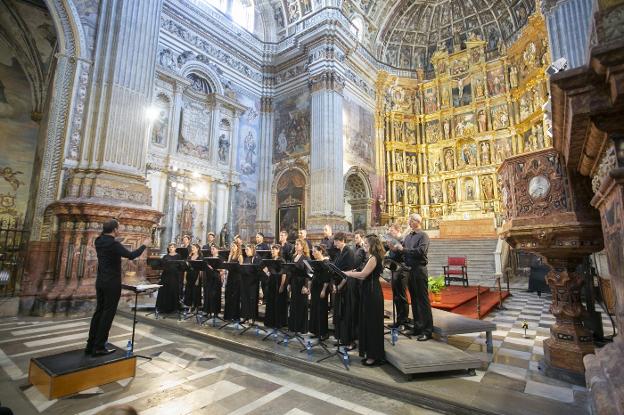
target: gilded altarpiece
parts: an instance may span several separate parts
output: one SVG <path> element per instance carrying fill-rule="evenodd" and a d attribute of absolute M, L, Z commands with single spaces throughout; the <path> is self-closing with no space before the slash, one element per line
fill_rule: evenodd
<path fill-rule="evenodd" d="M 423 73 L 419 71 L 417 79 L 398 78 L 381 71 L 377 84 L 377 104 L 378 124 L 384 141 L 387 196 L 386 213 L 390 220 L 405 221 L 410 213 L 419 212 L 425 219 L 425 228 L 440 229 L 440 222 L 458 220 L 479 220 L 494 224 L 492 219 L 501 217 L 502 208 L 497 173 L 498 166 L 508 157 L 549 147 L 552 143 L 543 107 L 549 97 L 545 69 L 550 65 L 545 24 L 541 14 L 534 14 L 516 42 L 510 46 L 502 57 L 486 62 L 485 54 L 486 42 L 476 35 L 470 35 L 460 51 L 449 54 L 444 45 L 431 58 L 436 75 L 431 79 L 424 79 Z"/>

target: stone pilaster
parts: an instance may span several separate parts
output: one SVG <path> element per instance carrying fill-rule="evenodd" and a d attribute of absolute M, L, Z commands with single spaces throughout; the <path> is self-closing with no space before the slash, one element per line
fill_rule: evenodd
<path fill-rule="evenodd" d="M 83 138 L 69 149 L 68 157 L 77 159 L 77 167 L 68 170 L 66 184 L 61 200 L 47 206 L 45 214 L 56 218 L 59 244 L 52 279 L 46 290 L 41 290 L 33 283 L 31 291 L 23 293 L 22 310 L 40 313 L 78 313 L 90 311 L 95 293 L 96 259 L 93 241 L 101 231 L 102 222 L 116 216 L 120 221 L 122 238 L 129 247 L 136 248 L 144 238 L 152 234 L 152 227 L 158 223 L 161 213 L 151 208 L 151 194 L 145 176 L 150 123 L 146 113 L 152 99 L 162 0 L 140 2 L 132 0 L 104 2 L 100 9 L 89 95 Z M 133 273 L 139 280 L 145 276 L 145 256 L 138 260 L 125 262 L 124 273 Z M 29 262 L 46 261 L 31 256 Z"/>
<path fill-rule="evenodd" d="M 593 0 L 547 0 L 542 3 L 542 10 L 545 16 L 548 32 L 551 57 L 553 62 L 557 59 L 563 57 L 568 61 L 568 67 L 573 68 L 585 65 L 588 60 L 588 48 L 590 36 L 592 11 L 593 7 Z"/>
<path fill-rule="evenodd" d="M 342 127 L 343 93 L 345 82 L 342 76 L 336 70 L 327 70 L 311 76 L 310 82 L 311 94 L 311 159 L 310 164 L 311 202 L 311 210 L 306 226 L 311 233 L 319 233 L 326 222 L 334 226 L 334 231 L 347 229 L 344 214 L 343 156 L 344 148 Z"/>
<path fill-rule="evenodd" d="M 272 172 L 272 147 L 273 139 L 274 119 L 272 103 L 272 99 L 268 97 L 263 97 L 261 102 L 260 129 L 258 161 L 258 177 L 257 200 L 256 232 L 262 232 L 267 236 L 272 236 L 274 230 L 271 224 L 273 215 L 271 211 L 271 194 Z"/>

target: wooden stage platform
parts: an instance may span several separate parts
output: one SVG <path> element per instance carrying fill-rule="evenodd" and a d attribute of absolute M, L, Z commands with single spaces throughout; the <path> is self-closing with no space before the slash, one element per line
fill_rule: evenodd
<path fill-rule="evenodd" d="M 84 349 L 74 350 L 58 354 L 31 359 L 29 369 L 29 382 L 36 387 L 45 396 L 49 399 L 54 399 L 72 394 L 101 385 L 135 376 L 136 364 L 136 356 L 126 356 L 126 352 L 122 349 L 117 348 L 115 352 L 104 356 L 92 357 L 84 354 Z"/>
<path fill-rule="evenodd" d="M 431 306 L 434 308 L 447 311 L 470 318 L 476 319 L 480 319 L 485 316 L 496 307 L 510 295 L 508 291 L 503 291 L 499 292 L 486 287 L 474 287 L 476 286 L 465 287 L 457 285 L 452 285 L 445 288 L 441 293 L 441 298 L 439 302 L 434 302 L 430 295 Z M 385 300 L 392 301 L 392 289 L 389 283 L 383 283 L 382 288 Z M 477 310 L 477 291 L 479 291 L 479 310 Z"/>

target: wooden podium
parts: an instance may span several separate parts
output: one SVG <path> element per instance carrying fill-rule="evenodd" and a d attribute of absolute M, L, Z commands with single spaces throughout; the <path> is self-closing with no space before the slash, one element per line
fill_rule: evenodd
<path fill-rule="evenodd" d="M 104 356 L 92 357 L 84 354 L 84 349 L 75 350 L 53 355 L 31 359 L 29 369 L 29 382 L 36 387 L 45 396 L 49 399 L 54 399 L 76 393 L 90 388 L 135 376 L 136 366 L 136 355 L 127 356 L 125 350 L 118 348 L 116 352 Z"/>

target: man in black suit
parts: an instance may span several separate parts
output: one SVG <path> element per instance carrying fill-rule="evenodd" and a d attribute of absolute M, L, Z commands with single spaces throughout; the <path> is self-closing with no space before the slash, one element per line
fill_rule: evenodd
<path fill-rule="evenodd" d="M 139 257 L 151 242 L 151 238 L 146 238 L 143 244 L 136 251 L 128 251 L 121 243 L 117 241 L 119 224 L 117 220 L 113 219 L 104 223 L 102 233 L 94 242 L 98 259 L 98 264 L 96 282 L 96 308 L 91 323 L 85 354 L 90 354 L 97 356 L 113 353 L 116 349 L 107 349 L 105 345 L 108 338 L 109 333 L 117 308 L 121 293 L 121 258 L 125 257 L 131 260 Z"/>
<path fill-rule="evenodd" d="M 334 311 L 334 322 L 336 333 L 335 335 L 338 340 L 339 344 L 347 345 L 350 350 L 356 347 L 356 340 L 358 336 L 359 296 L 359 281 L 354 278 L 349 278 L 342 281 L 337 288 Z M 343 271 L 349 271 L 355 269 L 355 255 L 353 249 L 347 245 L 348 240 L 346 234 L 339 232 L 334 236 L 334 241 L 335 245 L 338 250 L 334 263 L 336 267 Z"/>
<path fill-rule="evenodd" d="M 281 251 L 280 255 L 282 259 L 286 262 L 292 262 L 294 250 L 294 246 L 288 240 L 288 232 L 283 230 L 279 235 L 279 243 L 281 246 Z"/>
<path fill-rule="evenodd" d="M 429 237 L 422 229 L 422 217 L 418 214 L 412 214 L 409 218 L 409 225 L 412 230 L 405 238 L 402 245 L 398 243 L 393 246 L 391 250 L 401 252 L 404 256 L 406 265 L 410 267 L 410 273 L 408 283 L 408 287 L 412 304 L 412 310 L 414 325 L 413 334 L 417 336 L 417 341 L 425 341 L 431 339 L 433 330 L 433 324 L 431 307 L 428 295 L 428 272 L 427 268 L 428 260 L 427 256 L 429 243 Z"/>
<path fill-rule="evenodd" d="M 216 238 L 214 232 L 208 232 L 207 237 L 206 243 L 203 247 L 202 245 L 202 250 L 209 250 L 212 245 L 215 244 Z"/>
<path fill-rule="evenodd" d="M 338 249 L 335 247 L 333 233 L 331 225 L 326 224 L 323 230 L 324 234 L 324 238 L 321 240 L 320 244 L 324 246 L 331 260 L 334 261 L 338 253 Z"/>
<path fill-rule="evenodd" d="M 355 269 L 361 269 L 365 264 L 367 256 L 367 252 L 364 247 L 364 243 L 365 233 L 361 230 L 357 230 L 354 234 L 355 256 Z"/>
<path fill-rule="evenodd" d="M 256 250 L 261 250 L 266 251 L 270 250 L 270 248 L 268 244 L 264 242 L 264 237 L 263 233 L 259 232 L 256 235 Z"/>

